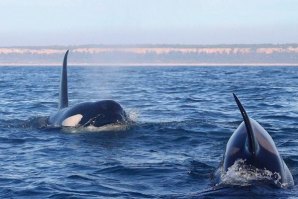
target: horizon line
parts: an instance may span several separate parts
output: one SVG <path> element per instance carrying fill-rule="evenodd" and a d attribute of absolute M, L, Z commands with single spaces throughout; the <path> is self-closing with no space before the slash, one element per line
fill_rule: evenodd
<path fill-rule="evenodd" d="M 298 45 L 298 42 L 294 42 L 276 43 L 268 43 L 264 42 L 266 43 L 228 43 L 208 44 L 190 44 L 184 43 L 186 44 L 180 43 L 173 44 L 161 43 L 156 43 L 130 44 L 76 44 L 62 45 L 58 44 L 40 45 L 13 45 L 9 46 L 5 45 L 4 46 L 0 45 L 0 48 L 19 48 L 32 47 L 53 47 L 57 48 L 72 47 L 79 47 L 77 46 L 83 47 L 81 46 L 88 47 L 96 46 L 105 47 L 128 47 L 126 46 L 132 47 L 151 46 L 158 46 L 162 47 L 162 46 L 166 47 L 171 46 L 205 46 L 209 47 L 216 46 L 259 46 L 266 45 L 275 46 L 294 45 Z"/>
<path fill-rule="evenodd" d="M 181 63 L 183 62 L 175 63 L 171 62 L 167 63 L 85 63 L 81 62 L 83 63 L 76 62 L 78 63 L 69 63 L 68 65 L 71 67 L 125 67 L 177 67 L 225 67 L 229 66 L 234 67 L 243 67 L 247 66 L 254 67 L 273 67 L 271 66 L 284 67 L 290 66 L 293 67 L 298 67 L 298 63 L 244 63 Z M 54 67 L 59 67 L 63 64 L 56 62 L 58 63 L 4 63 L 0 63 L 0 67 Z"/>

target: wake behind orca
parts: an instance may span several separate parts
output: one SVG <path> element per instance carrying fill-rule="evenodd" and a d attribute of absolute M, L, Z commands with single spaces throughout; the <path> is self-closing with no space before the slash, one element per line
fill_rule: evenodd
<path fill-rule="evenodd" d="M 245 175 L 244 170 L 247 172 L 251 172 L 254 176 L 258 175 L 260 179 L 272 182 L 279 187 L 289 187 L 294 185 L 293 177 L 284 161 L 280 155 L 277 149 L 273 140 L 266 130 L 256 121 L 248 117 L 248 116 L 244 108 L 235 94 L 233 94 L 236 102 L 244 120 L 231 136 L 227 144 L 226 149 L 223 160 L 222 171 L 224 174 L 228 173 L 231 169 L 235 169 L 236 171 Z"/>
<path fill-rule="evenodd" d="M 69 51 L 68 49 L 64 57 L 63 66 L 61 76 L 60 88 L 59 99 L 59 108 L 58 112 L 50 116 L 48 120 L 48 125 L 52 127 L 89 127 L 87 126 L 100 127 L 110 124 L 114 124 L 125 123 L 127 120 L 127 116 L 120 104 L 112 100 L 105 100 L 94 102 L 86 102 L 74 105 L 75 106 L 68 107 L 68 97 L 67 74 L 67 59 Z"/>

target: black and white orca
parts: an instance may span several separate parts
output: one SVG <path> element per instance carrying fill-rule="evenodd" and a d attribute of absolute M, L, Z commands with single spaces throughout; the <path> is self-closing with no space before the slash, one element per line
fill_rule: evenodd
<path fill-rule="evenodd" d="M 50 116 L 48 120 L 48 125 L 55 127 L 89 127 L 87 126 L 101 127 L 105 125 L 117 123 L 123 123 L 127 121 L 127 117 L 126 113 L 123 109 L 120 104 L 112 100 L 105 100 L 93 102 L 86 102 L 77 104 L 69 107 L 68 104 L 68 97 L 67 74 L 67 59 L 69 51 L 68 49 L 64 57 L 63 66 L 61 76 L 60 88 L 59 99 L 59 108 L 58 112 Z"/>
<path fill-rule="evenodd" d="M 244 160 L 244 164 L 251 169 L 267 170 L 271 173 L 276 185 L 280 187 L 286 187 L 294 185 L 293 177 L 289 169 L 280 155 L 275 144 L 273 140 L 267 131 L 256 121 L 250 118 L 247 114 L 244 108 L 235 94 L 233 94 L 236 102 L 241 113 L 244 121 L 240 125 L 234 132 L 230 138 L 227 144 L 225 154 L 223 160 L 223 169 L 226 173 L 230 167 L 238 160 Z"/>

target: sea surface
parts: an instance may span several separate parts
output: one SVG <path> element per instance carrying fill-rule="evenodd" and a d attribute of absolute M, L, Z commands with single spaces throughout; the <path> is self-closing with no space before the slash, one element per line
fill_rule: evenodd
<path fill-rule="evenodd" d="M 61 67 L 0 67 L 0 198 L 147 198 L 298 198 L 298 186 L 283 189 L 270 185 L 254 182 L 239 182 L 219 187 L 213 175 L 220 166 L 228 139 L 243 120 L 231 93 L 236 93 L 245 107 L 248 115 L 258 121 L 271 135 L 279 151 L 294 177 L 294 182 L 298 184 L 298 67 L 180 67 L 176 66 L 168 67 L 69 67 L 68 78 L 70 106 L 80 102 L 113 99 L 122 105 L 133 122 L 127 125 L 102 128 L 96 130 L 47 128 L 46 118 L 57 111 L 60 74 Z"/>

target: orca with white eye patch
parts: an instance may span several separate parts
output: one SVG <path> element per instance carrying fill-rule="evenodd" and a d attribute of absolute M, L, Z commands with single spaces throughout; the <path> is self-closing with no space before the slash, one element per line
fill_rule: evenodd
<path fill-rule="evenodd" d="M 59 108 L 58 112 L 50 116 L 48 120 L 48 125 L 56 127 L 86 127 L 90 126 L 99 127 L 110 124 L 118 123 L 125 123 L 128 119 L 126 113 L 123 109 L 120 104 L 112 100 L 103 100 L 95 102 L 88 102 L 80 103 L 70 107 L 68 105 L 68 99 L 67 76 L 67 59 L 69 50 L 67 50 L 64 57 L 63 66 L 61 76 L 59 99 Z"/>

